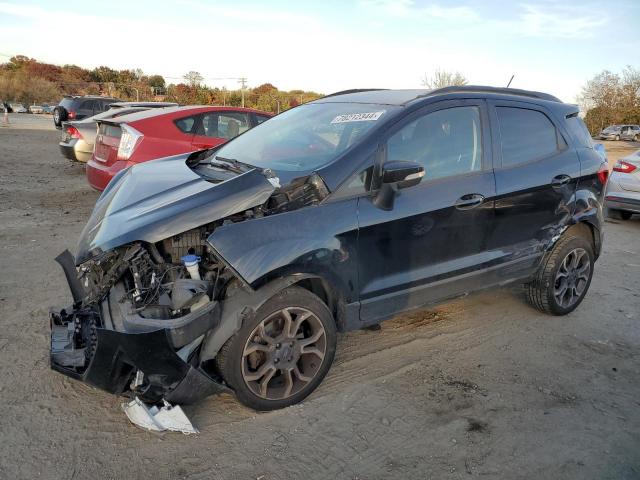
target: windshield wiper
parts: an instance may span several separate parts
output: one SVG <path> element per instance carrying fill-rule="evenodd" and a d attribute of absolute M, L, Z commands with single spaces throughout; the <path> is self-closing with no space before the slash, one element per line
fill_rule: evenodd
<path fill-rule="evenodd" d="M 210 162 L 210 165 L 213 166 L 225 169 L 234 173 L 240 174 L 245 172 L 239 165 L 243 165 L 235 159 L 231 159 L 217 156 L 214 156 Z"/>

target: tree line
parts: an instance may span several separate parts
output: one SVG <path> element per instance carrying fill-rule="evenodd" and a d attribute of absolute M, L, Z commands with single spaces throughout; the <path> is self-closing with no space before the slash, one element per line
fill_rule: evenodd
<path fill-rule="evenodd" d="M 321 97 L 319 93 L 301 90 L 283 91 L 269 83 L 253 88 L 230 89 L 210 87 L 203 83 L 204 79 L 200 73 L 193 71 L 186 73 L 182 80 L 175 83 L 168 83 L 162 75 L 147 75 L 140 69 L 132 69 L 116 70 L 106 66 L 101 66 L 90 70 L 76 65 L 55 65 L 41 62 L 23 55 L 16 55 L 5 63 L 0 63 L 0 100 L 21 102 L 25 104 L 42 103 L 57 103 L 63 95 L 102 95 L 111 96 L 127 101 L 171 101 L 185 105 L 201 104 L 214 105 L 244 106 L 277 113 L 302 103 Z"/>
<path fill-rule="evenodd" d="M 598 133 L 605 127 L 616 124 L 640 124 L 640 70 L 628 65 L 620 74 L 615 73 L 605 70 L 596 75 L 585 84 L 578 99 L 582 111 L 586 113 L 584 119 L 588 129 L 593 136 Z"/>

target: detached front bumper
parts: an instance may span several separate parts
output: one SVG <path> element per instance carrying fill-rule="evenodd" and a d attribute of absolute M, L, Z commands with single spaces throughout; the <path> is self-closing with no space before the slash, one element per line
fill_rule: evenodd
<path fill-rule="evenodd" d="M 169 402 L 183 404 L 194 403 L 209 395 L 230 391 L 224 385 L 212 378 L 194 363 L 188 362 L 199 345 L 205 332 L 217 326 L 220 320 L 218 304 L 193 312 L 186 321 L 165 320 L 168 328 L 159 328 L 152 324 L 154 320 L 145 318 L 147 325 L 136 325 L 133 315 L 126 319 L 124 323 L 114 324 L 115 317 L 108 318 L 108 311 L 114 312 L 115 305 L 106 298 L 99 306 L 77 308 L 73 306 L 68 308 L 50 311 L 51 342 L 50 363 L 52 369 L 80 381 L 114 394 L 134 395 L 146 402 L 157 402 L 164 398 Z"/>

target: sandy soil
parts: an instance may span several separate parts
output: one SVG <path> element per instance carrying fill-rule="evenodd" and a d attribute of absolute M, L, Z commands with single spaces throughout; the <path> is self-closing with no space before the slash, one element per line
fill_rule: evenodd
<path fill-rule="evenodd" d="M 70 164 L 57 153 L 57 132 L 47 129 L 0 128 L 0 273 L 0 479 L 154 478 L 233 479 L 416 479 L 469 478 L 640 479 L 640 215 L 627 222 L 608 222 L 603 257 L 598 261 L 591 290 L 577 311 L 562 319 L 545 316 L 525 305 L 517 288 L 475 295 L 432 309 L 384 323 L 380 332 L 363 331 L 340 335 L 336 362 L 322 386 L 300 406 L 260 415 L 243 407 L 226 394 L 186 409 L 201 435 L 151 434 L 130 425 L 119 407 L 122 400 L 48 370 L 48 306 L 70 304 L 70 296 L 54 256 L 74 244 L 97 196 L 86 184 L 82 166 Z"/>

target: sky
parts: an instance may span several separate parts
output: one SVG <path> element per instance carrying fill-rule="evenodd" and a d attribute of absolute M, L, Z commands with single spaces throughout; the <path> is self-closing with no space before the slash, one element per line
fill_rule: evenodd
<path fill-rule="evenodd" d="M 222 1 L 192 0 L 169 2 L 154 0 L 127 1 L 57 0 L 0 0 L 0 62 L 8 61 L 11 55 L 21 54 L 53 64 L 75 64 L 88 68 L 104 65 L 118 69 L 140 68 L 147 74 L 162 74 L 169 82 L 178 83 L 187 71 L 200 71 L 208 85 L 238 89 L 237 80 L 225 78 L 247 77 L 249 87 L 268 82 L 283 90 L 300 89 L 328 93 L 353 88 L 420 88 L 424 77 L 437 70 L 460 71 L 471 84 L 505 86 L 513 74 L 512 87 L 542 91 L 556 95 L 566 102 L 574 102 L 586 80 L 605 69 L 618 73 L 628 64 L 640 67 L 640 0 L 619 0 L 615 2 L 563 1 L 473 1 L 381 0 L 325 1 L 283 0 L 264 2 L 248 0 Z"/>

